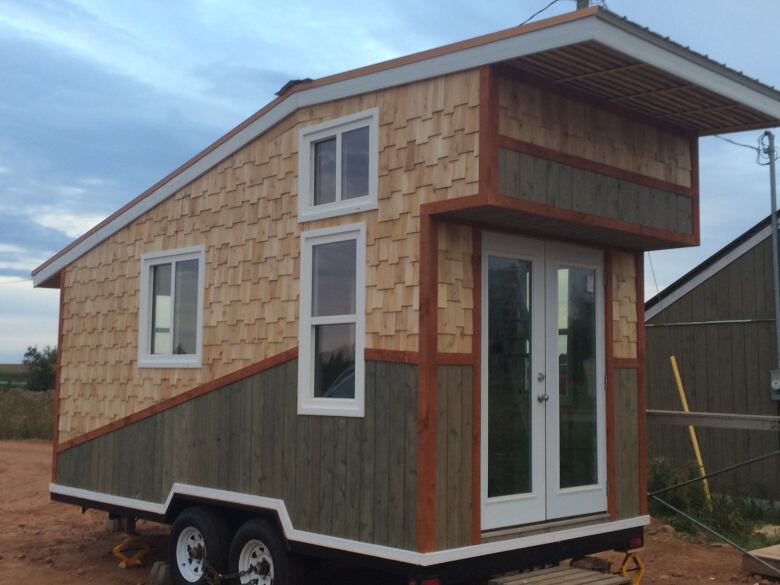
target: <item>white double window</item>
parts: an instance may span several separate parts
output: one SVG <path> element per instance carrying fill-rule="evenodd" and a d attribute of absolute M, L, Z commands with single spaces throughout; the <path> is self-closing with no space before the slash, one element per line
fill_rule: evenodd
<path fill-rule="evenodd" d="M 299 133 L 299 203 L 298 218 L 300 222 L 369 210 L 377 208 L 378 173 L 378 109 L 372 109 L 301 129 Z"/>
<path fill-rule="evenodd" d="M 141 259 L 138 356 L 138 367 L 200 367 L 202 358 L 202 326 L 204 279 L 204 247 L 194 247 L 143 255 Z"/>
<path fill-rule="evenodd" d="M 301 293 L 299 347 L 298 414 L 308 414 L 361 417 L 364 413 L 365 266 L 365 226 L 360 223 L 346 226 L 303 232 L 301 238 Z"/>

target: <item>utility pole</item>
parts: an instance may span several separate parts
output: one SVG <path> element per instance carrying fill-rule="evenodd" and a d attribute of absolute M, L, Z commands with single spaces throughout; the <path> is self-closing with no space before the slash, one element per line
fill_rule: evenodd
<path fill-rule="evenodd" d="M 774 134 L 768 130 L 764 134 L 768 141 L 768 146 L 765 151 L 769 158 L 770 180 L 771 210 L 772 248 L 773 270 L 773 282 L 775 321 L 775 340 L 776 360 L 775 369 L 769 374 L 773 400 L 780 400 L 780 275 L 778 243 L 777 199 L 776 195 L 775 152 Z"/>

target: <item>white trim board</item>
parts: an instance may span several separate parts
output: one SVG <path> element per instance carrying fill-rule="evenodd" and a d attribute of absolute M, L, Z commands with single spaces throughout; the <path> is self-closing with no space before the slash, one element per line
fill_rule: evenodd
<path fill-rule="evenodd" d="M 475 545 L 424 553 L 363 542 L 301 530 L 294 528 L 284 502 L 280 499 L 258 496 L 179 483 L 174 483 L 164 503 L 149 502 L 51 483 L 48 490 L 53 494 L 106 504 L 161 516 L 165 515 L 175 496 L 189 496 L 217 502 L 222 502 L 276 511 L 286 538 L 291 541 L 344 551 L 420 566 L 433 566 L 439 564 L 579 538 L 610 532 L 645 526 L 651 522 L 648 515 L 626 519 L 570 528 Z"/>
<path fill-rule="evenodd" d="M 582 42 L 595 41 L 729 98 L 780 120 L 780 94 L 729 69 L 644 30 L 639 26 L 600 11 L 590 16 L 528 32 L 518 29 L 517 35 L 363 75 L 292 93 L 235 135 L 125 211 L 33 275 L 33 283 L 36 287 L 56 275 L 60 270 L 244 146 L 300 108 L 462 71 L 531 54 Z"/>
<path fill-rule="evenodd" d="M 645 312 L 645 323 L 651 319 L 663 310 L 678 300 L 739 258 L 748 252 L 771 235 L 771 223 L 740 244 L 723 256 L 676 288 L 667 295 L 661 298 Z"/>

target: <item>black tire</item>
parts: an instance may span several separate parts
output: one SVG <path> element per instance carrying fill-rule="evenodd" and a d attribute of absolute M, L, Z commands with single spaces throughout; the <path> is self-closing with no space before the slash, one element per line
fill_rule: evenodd
<path fill-rule="evenodd" d="M 220 573 L 227 572 L 227 561 L 230 539 L 230 530 L 227 521 L 220 513 L 205 507 L 192 507 L 184 510 L 177 517 L 172 526 L 168 546 L 168 554 L 171 582 L 175 585 L 205 585 L 207 581 L 204 575 L 204 566 L 207 565 Z M 177 548 L 179 544 L 179 540 L 186 531 L 191 534 L 193 528 L 201 535 L 205 554 L 205 562 L 199 567 L 191 565 L 190 567 L 180 566 L 180 560 L 177 556 Z M 184 544 L 188 540 L 185 533 Z"/>
<path fill-rule="evenodd" d="M 291 561 L 286 544 L 280 535 L 275 525 L 265 519 L 254 518 L 245 522 L 234 535 L 230 546 L 229 557 L 229 569 L 232 574 L 240 570 L 240 559 L 245 547 L 257 542 L 261 544 L 262 556 L 253 558 L 258 559 L 263 571 L 272 571 L 272 585 L 295 585 L 295 580 L 293 576 Z M 255 573 L 235 580 L 234 584 L 247 583 L 251 580 L 260 577 L 259 581 L 260 585 L 266 585 L 271 582 L 271 574 L 259 575 Z M 258 546 L 254 544 L 256 551 Z"/>

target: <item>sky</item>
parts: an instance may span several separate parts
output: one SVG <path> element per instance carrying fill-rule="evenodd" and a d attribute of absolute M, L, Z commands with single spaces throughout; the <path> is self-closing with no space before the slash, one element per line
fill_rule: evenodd
<path fill-rule="evenodd" d="M 490 2 L 397 0 L 385 1 L 301 2 L 192 0 L 118 2 L 111 0 L 0 0 L 0 362 L 18 362 L 27 346 L 57 343 L 58 290 L 33 289 L 29 277 L 32 269 L 264 105 L 288 79 L 316 78 L 516 25 L 547 4 L 547 0 L 523 0 Z M 775 0 L 653 0 L 607 0 L 611 10 L 766 83 L 780 88 L 780 69 L 777 65 L 776 28 L 780 21 L 780 3 Z M 645 288 L 650 297 L 769 213 L 768 169 L 755 163 L 754 152 L 708 137 L 700 142 L 701 218 L 701 247 L 653 253 Z M 536 20 L 574 10 L 575 0 L 559 0 Z M 729 135 L 735 140 L 755 145 L 760 131 Z"/>

